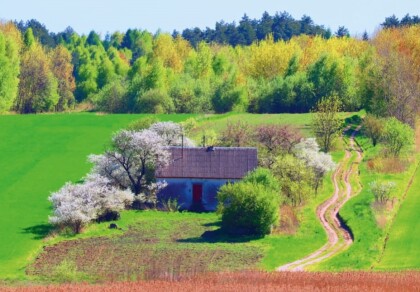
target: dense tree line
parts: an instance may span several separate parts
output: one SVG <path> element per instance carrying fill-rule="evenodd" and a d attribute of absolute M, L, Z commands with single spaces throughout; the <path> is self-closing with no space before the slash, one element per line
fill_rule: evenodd
<path fill-rule="evenodd" d="M 385 28 L 395 28 L 399 27 L 410 26 L 420 24 L 420 17 L 417 15 L 411 16 L 407 14 L 400 20 L 394 15 L 391 16 L 386 18 L 385 21 L 380 25 Z"/>
<path fill-rule="evenodd" d="M 356 110 L 364 108 L 377 115 L 393 116 L 413 126 L 418 107 L 420 78 L 418 69 L 420 65 L 418 38 L 420 27 L 415 25 L 399 28 L 391 28 L 380 31 L 369 41 L 344 36 L 349 32 L 342 26 L 334 37 L 326 38 L 321 34 L 302 34 L 285 40 L 268 29 L 269 34 L 246 45 L 225 45 L 203 41 L 193 44 L 180 35 L 160 33 L 152 34 L 144 30 L 130 29 L 125 33 L 116 32 L 103 38 L 93 31 L 86 36 L 77 34 L 70 27 L 61 33 L 53 34 L 35 20 L 24 23 L 0 23 L 0 60 L 1 66 L 0 101 L 0 111 L 15 111 L 24 113 L 71 110 L 79 103 L 90 105 L 94 110 L 110 112 L 185 113 L 243 111 L 259 113 L 308 112 L 324 97 L 337 96 L 344 110 Z M 255 22 L 261 24 L 264 19 L 274 18 L 265 14 L 261 20 Z"/>
<path fill-rule="evenodd" d="M 194 46 L 203 41 L 209 43 L 228 44 L 232 46 L 243 45 L 249 45 L 256 41 L 260 41 L 272 35 L 275 41 L 282 40 L 288 40 L 295 36 L 303 34 L 310 35 L 318 35 L 329 39 L 332 35 L 330 30 L 321 25 L 316 25 L 310 17 L 305 15 L 299 20 L 294 19 L 288 12 L 277 13 L 273 16 L 265 12 L 260 19 L 251 19 L 245 14 L 237 25 L 235 22 L 229 23 L 222 21 L 216 22 L 214 30 L 207 27 L 204 31 L 197 27 L 183 30 L 181 34 L 183 38 L 187 40 Z M 172 35 L 177 36 L 180 32 L 174 31 Z"/>

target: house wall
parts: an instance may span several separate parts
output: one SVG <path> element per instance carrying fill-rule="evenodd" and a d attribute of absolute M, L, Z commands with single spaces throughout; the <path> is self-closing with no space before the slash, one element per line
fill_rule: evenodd
<path fill-rule="evenodd" d="M 183 210 L 188 209 L 191 207 L 193 200 L 193 184 L 201 184 L 203 188 L 202 193 L 202 200 L 203 206 L 206 211 L 215 211 L 217 206 L 217 200 L 216 196 L 218 191 L 221 186 L 229 182 L 233 182 L 237 180 L 217 179 L 198 179 L 176 178 L 159 178 L 158 181 L 165 181 L 169 184 L 165 189 L 161 190 L 157 197 L 159 201 L 170 199 L 177 199 L 178 203 Z"/>

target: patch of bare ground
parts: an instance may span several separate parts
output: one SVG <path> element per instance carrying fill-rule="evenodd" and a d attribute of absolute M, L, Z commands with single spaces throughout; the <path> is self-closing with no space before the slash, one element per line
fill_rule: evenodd
<path fill-rule="evenodd" d="M 180 278 L 172 281 L 166 280 L 141 281 L 123 282 L 107 282 L 100 284 L 93 285 L 87 284 L 66 284 L 60 285 L 38 286 L 2 287 L 0 290 L 5 292 L 30 291 L 38 292 L 43 291 L 144 291 L 263 291 L 420 291 L 420 272 L 388 273 L 358 272 L 330 273 L 288 272 L 275 273 L 257 272 L 246 272 L 208 273 L 197 276 Z"/>
<path fill-rule="evenodd" d="M 380 228 L 385 228 L 389 219 L 389 214 L 393 209 L 396 204 L 397 204 L 398 200 L 397 198 L 391 198 L 393 199 L 385 202 L 381 202 L 375 201 L 372 204 L 372 208 L 373 208 L 377 224 Z"/>
<path fill-rule="evenodd" d="M 291 206 L 286 205 L 282 205 L 280 211 L 280 223 L 278 227 L 274 230 L 274 233 L 290 235 L 292 235 L 296 233 L 299 227 L 299 222 L 298 218 L 296 214 L 297 210 Z"/>
<path fill-rule="evenodd" d="M 237 246 L 233 243 L 217 242 L 211 244 L 201 237 L 202 232 L 215 227 L 207 227 L 198 220 L 193 220 L 182 222 L 182 226 L 178 224 L 168 224 L 163 220 L 155 220 L 153 228 L 141 224 L 134 225 L 121 236 L 91 238 L 67 241 L 54 245 L 45 247 L 43 251 L 27 269 L 27 275 L 38 276 L 42 279 L 56 281 L 56 274 L 60 267 L 69 263 L 74 266 L 76 272 L 97 280 L 159 279 L 171 275 L 171 277 L 190 276 L 205 272 L 218 271 L 231 271 L 249 269 L 255 269 L 262 256 L 261 252 L 251 246 Z"/>

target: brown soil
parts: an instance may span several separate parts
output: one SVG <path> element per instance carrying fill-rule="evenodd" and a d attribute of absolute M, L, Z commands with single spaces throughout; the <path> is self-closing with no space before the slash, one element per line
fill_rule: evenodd
<path fill-rule="evenodd" d="M 102 280 L 157 279 L 170 275 L 175 278 L 184 275 L 195 275 L 202 272 L 236 270 L 254 268 L 261 258 L 259 251 L 251 247 L 242 247 L 238 250 L 234 244 L 207 244 L 200 236 L 203 229 L 197 229 L 195 225 L 202 225 L 198 222 L 185 222 L 183 232 L 179 226 L 170 226 L 170 232 L 163 234 L 157 234 L 151 229 L 143 229 L 139 226 L 134 226 L 121 236 L 111 237 L 102 237 L 67 241 L 51 246 L 47 246 L 34 262 L 27 270 L 27 274 L 49 279 L 56 278 L 57 269 L 65 262 L 69 262 L 75 265 L 77 272 L 83 273 L 93 279 Z M 161 224 L 157 221 L 155 228 L 159 230 Z"/>
<path fill-rule="evenodd" d="M 71 284 L 42 286 L 0 287 L 0 291 L 8 292 L 23 291 L 32 291 L 36 292 L 45 291 L 102 291 L 106 292 L 123 291 L 203 291 L 207 292 L 212 291 L 420 291 L 420 272 L 392 273 L 355 272 L 337 273 L 318 273 L 296 272 L 268 273 L 260 272 L 242 272 L 238 273 L 227 273 L 207 274 L 194 277 L 181 279 L 177 281 L 169 281 L 165 280 L 155 281 L 109 282 L 95 285 L 83 284 Z"/>

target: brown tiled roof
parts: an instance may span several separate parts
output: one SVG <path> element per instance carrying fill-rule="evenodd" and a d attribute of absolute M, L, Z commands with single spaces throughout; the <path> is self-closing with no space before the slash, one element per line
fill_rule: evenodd
<path fill-rule="evenodd" d="M 215 147 L 212 149 L 201 147 L 168 147 L 171 154 L 171 161 L 169 165 L 162 169 L 156 170 L 156 178 L 196 178 L 219 179 L 240 179 L 248 172 L 254 170 L 257 166 L 257 148 L 219 147 Z"/>

